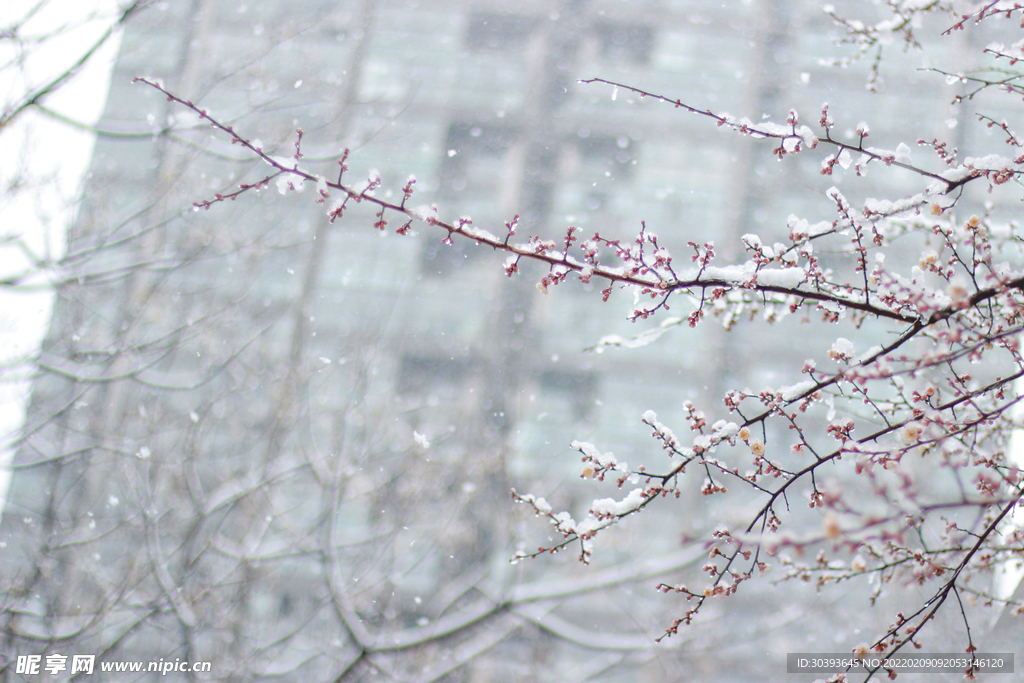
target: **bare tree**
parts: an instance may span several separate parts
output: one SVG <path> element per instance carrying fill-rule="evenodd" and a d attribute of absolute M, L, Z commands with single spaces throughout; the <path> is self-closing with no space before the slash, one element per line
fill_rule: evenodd
<path fill-rule="evenodd" d="M 654 643 L 672 608 L 649 588 L 702 558 L 703 548 L 679 548 L 675 535 L 654 545 L 642 536 L 619 544 L 620 561 L 579 579 L 570 560 L 559 568 L 511 563 L 532 514 L 511 504 L 508 489 L 524 479 L 579 495 L 565 470 L 522 457 L 524 437 L 561 444 L 563 431 L 594 427 L 599 381 L 586 358 L 539 356 L 536 317 L 547 315 L 530 283 L 516 289 L 471 250 L 414 250 L 392 237 L 383 251 L 377 234 L 339 232 L 338 191 L 302 204 L 283 196 L 303 183 L 264 165 L 256 139 L 240 147 L 228 130 L 258 125 L 267 147 L 340 170 L 373 143 L 405 146 L 387 132 L 417 97 L 414 77 L 388 83 L 375 50 L 409 11 L 393 3 L 364 2 L 232 8 L 213 0 L 153 5 L 131 16 L 86 192 L 59 262 L 53 325 L 32 365 L 35 375 L 28 421 L 18 436 L 13 481 L 3 517 L 3 635 L 7 679 L 77 676 L 67 656 L 84 653 L 138 678 L 171 672 L 176 678 L 360 680 L 383 674 L 397 680 L 593 679 L 620 670 L 644 669 L 655 680 L 675 680 L 682 663 L 713 646 L 712 636 L 700 633 L 666 647 Z M 628 129 L 550 132 L 579 55 L 608 50 L 608 60 L 640 60 L 650 48 L 650 28 L 571 11 L 566 3 L 563 24 L 531 11 L 509 16 L 478 9 L 466 17 L 467 47 L 484 62 L 509 38 L 528 69 L 530 86 L 514 125 L 476 120 L 444 107 L 431 123 L 444 150 L 424 163 L 409 191 L 433 184 L 438 198 L 455 202 L 460 183 L 494 182 L 501 201 L 521 207 L 520 229 L 536 230 L 554 218 L 554 180 L 574 157 L 625 175 L 636 157 Z M 141 73 L 214 108 L 223 138 L 210 139 L 208 112 L 167 101 L 166 95 L 128 82 Z M 235 202 L 235 213 L 193 211 L 192 200 L 214 192 L 225 198 L 240 189 L 262 192 L 256 203 Z M 312 151 L 292 143 L 295 96 L 302 98 L 304 131 L 329 142 Z M 416 293 L 440 288 L 437 271 L 452 277 L 436 305 Z M 335 140 L 345 140 L 356 151 L 338 167 Z M 479 172 L 496 161 L 511 173 Z M 380 87 L 409 88 L 389 100 Z M 208 661 L 210 672 L 182 669 Z"/>

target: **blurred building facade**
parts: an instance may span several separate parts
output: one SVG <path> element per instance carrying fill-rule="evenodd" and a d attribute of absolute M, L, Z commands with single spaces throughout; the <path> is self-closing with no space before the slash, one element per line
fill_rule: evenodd
<path fill-rule="evenodd" d="M 777 381 L 778 346 L 749 349 L 710 325 L 645 348 L 585 354 L 605 334 L 632 336 L 648 328 L 626 322 L 633 293 L 617 291 L 603 304 L 597 284 L 569 283 L 540 294 L 534 267 L 508 281 L 498 255 L 421 227 L 415 238 L 374 230 L 372 211 L 359 207 L 332 225 L 311 193 L 281 196 L 271 188 L 196 213 L 190 204 L 262 177 L 264 170 L 216 133 L 131 77 L 152 76 L 280 156 L 290 155 L 300 126 L 306 166 L 331 177 L 346 146 L 349 179 L 379 169 L 383 192 L 395 193 L 416 174 L 414 204 L 435 203 L 446 220 L 465 215 L 493 233 L 519 213 L 519 234 L 559 239 L 567 224 L 629 240 L 644 219 L 681 261 L 688 241 L 714 240 L 723 254 L 738 256 L 743 233 L 784 240 L 787 215 L 831 219 L 815 158 L 774 160 L 769 150 L 664 104 L 576 79 L 600 76 L 718 111 L 783 119 L 792 105 L 814 120 L 824 100 L 849 121 L 916 119 L 920 129 L 948 131 L 946 95 L 919 73 L 887 86 L 904 94 L 898 102 L 844 97 L 863 90 L 864 71 L 822 68 L 817 58 L 837 51 L 832 23 L 809 2 L 757 0 L 721 7 L 689 0 L 530 2 L 315 0 L 303 3 L 196 0 L 155 4 L 133 22 L 124 38 L 87 192 L 70 238 L 67 282 L 61 288 L 2 524 L 6 651 L 13 654 L 98 654 L 102 660 L 211 660 L 214 678 L 228 680 L 749 680 L 766 648 L 785 653 L 781 624 L 812 638 L 819 601 L 787 606 L 768 587 L 750 589 L 757 599 L 710 610 L 706 622 L 654 649 L 650 642 L 686 607 L 651 590 L 654 583 L 698 572 L 704 553 L 681 550 L 681 539 L 741 521 L 743 512 L 690 495 L 598 538 L 594 568 L 579 567 L 571 547 L 558 556 L 511 564 L 515 551 L 551 543 L 546 525 L 509 501 L 509 488 L 537 493 L 580 517 L 594 498 L 625 494 L 580 479 L 574 438 L 655 470 L 663 457 L 639 417 L 649 408 L 682 433 L 684 399 L 713 414 L 734 382 Z"/>

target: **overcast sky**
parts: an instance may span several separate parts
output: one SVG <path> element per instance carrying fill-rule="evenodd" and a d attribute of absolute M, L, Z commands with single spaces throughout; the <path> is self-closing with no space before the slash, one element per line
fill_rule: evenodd
<path fill-rule="evenodd" d="M 94 135 L 56 121 L 36 111 L 28 111 L 0 133 L 0 187 L 4 188 L 0 203 L 0 239 L 15 235 L 35 254 L 58 256 L 63 251 L 66 227 L 73 216 L 76 197 L 92 151 Z M 110 24 L 119 3 L 112 0 L 49 0 L 17 31 L 23 39 L 50 37 L 30 46 L 0 40 L 0 89 L 4 111 L 33 89 L 64 72 L 99 39 Z M 37 348 L 49 322 L 53 296 L 44 273 L 32 291 L 0 289 L 0 462 L 7 464 L 12 436 L 22 423 L 28 391 L 27 368 L 19 362 Z M 93 125 L 100 116 L 107 94 L 111 72 L 121 37 L 116 32 L 78 75 L 45 101 L 47 107 L 84 124 Z M 0 280 L 25 270 L 31 262 L 18 245 L 0 243 Z M 0 2 L 0 28 L 19 24 L 36 3 Z M 10 183 L 19 174 L 29 183 L 45 178 L 52 179 L 43 188 L 9 191 Z M 0 504 L 7 487 L 7 473 L 0 468 Z"/>

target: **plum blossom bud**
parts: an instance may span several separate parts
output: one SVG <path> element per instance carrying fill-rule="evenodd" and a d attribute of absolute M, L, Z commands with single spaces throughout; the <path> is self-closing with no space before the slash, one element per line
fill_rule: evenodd
<path fill-rule="evenodd" d="M 963 281 L 957 280 L 953 280 L 947 287 L 947 293 L 950 297 L 954 305 L 959 308 L 963 308 L 969 305 L 971 296 L 969 289 Z"/>
<path fill-rule="evenodd" d="M 938 262 L 939 256 L 933 249 L 927 249 L 921 254 L 918 265 L 923 269 L 928 269 L 929 266 L 933 266 Z"/>
<path fill-rule="evenodd" d="M 901 442 L 906 446 L 911 446 L 919 442 L 923 429 L 919 423 L 908 423 L 901 428 L 899 433 Z"/>
<path fill-rule="evenodd" d="M 848 362 L 853 359 L 854 351 L 853 344 L 848 340 L 844 338 L 838 338 L 829 351 L 829 357 L 838 362 L 844 361 Z"/>
<path fill-rule="evenodd" d="M 825 517 L 823 524 L 824 535 L 828 538 L 834 540 L 840 537 L 842 531 L 837 514 L 831 512 Z"/>

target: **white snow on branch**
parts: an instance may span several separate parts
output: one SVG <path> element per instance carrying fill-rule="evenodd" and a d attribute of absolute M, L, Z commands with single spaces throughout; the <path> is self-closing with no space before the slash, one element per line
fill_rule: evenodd
<path fill-rule="evenodd" d="M 683 318 L 673 317 L 663 320 L 658 327 L 645 331 L 631 338 L 624 338 L 616 334 L 604 335 L 591 350 L 597 353 L 603 353 L 606 348 L 611 347 L 638 348 L 645 346 L 659 339 L 669 328 L 677 326 L 683 322 Z"/>
<path fill-rule="evenodd" d="M 683 451 L 680 443 L 670 428 L 657 420 L 657 414 L 652 410 L 647 410 L 642 416 L 642 421 L 654 429 L 657 434 L 659 434 L 662 441 L 666 447 L 676 450 Z"/>
<path fill-rule="evenodd" d="M 812 225 L 806 219 L 800 218 L 792 214 L 787 218 L 787 225 L 790 230 L 790 240 L 798 243 L 831 232 L 834 227 L 831 221 L 821 221 Z M 840 164 L 842 164 L 843 155 L 841 154 L 839 158 Z M 847 153 L 847 167 L 849 164 L 849 156 Z"/>
<path fill-rule="evenodd" d="M 644 489 L 640 488 L 635 488 L 623 500 L 617 501 L 612 498 L 607 498 L 594 500 L 592 506 L 593 513 L 599 517 L 621 516 L 634 511 L 646 500 Z"/>
<path fill-rule="evenodd" d="M 733 286 L 741 286 L 751 284 L 755 276 L 758 285 L 769 287 L 776 287 L 795 290 L 806 278 L 807 272 L 801 267 L 762 269 L 758 270 L 754 262 L 750 261 L 744 264 L 720 267 L 705 267 L 700 271 L 693 269 L 680 274 L 680 280 L 686 281 L 691 280 L 699 282 L 711 281 Z"/>
<path fill-rule="evenodd" d="M 1013 168 L 1018 165 L 1010 158 L 995 154 L 977 158 L 973 157 L 967 157 L 964 161 L 964 165 L 969 168 L 980 170 L 985 170 L 1000 171 Z"/>
<path fill-rule="evenodd" d="M 491 233 L 483 229 L 478 228 L 472 225 L 467 224 L 462 226 L 461 230 L 463 234 L 469 237 L 496 242 L 501 241 Z"/>
<path fill-rule="evenodd" d="M 899 143 L 895 153 L 895 161 L 906 164 L 911 164 L 911 149 L 904 143 Z"/>
<path fill-rule="evenodd" d="M 279 193 L 283 195 L 290 190 L 300 193 L 304 190 L 304 185 L 305 179 L 300 176 L 294 176 L 290 174 L 282 174 L 276 178 L 276 187 Z"/>
<path fill-rule="evenodd" d="M 274 162 L 270 165 L 276 164 L 278 167 L 288 169 L 297 169 L 297 162 L 294 158 L 275 156 L 269 156 L 268 164 Z"/>
<path fill-rule="evenodd" d="M 420 205 L 409 209 L 409 214 L 415 219 L 429 223 L 437 220 L 438 210 L 436 205 Z"/>
<path fill-rule="evenodd" d="M 626 472 L 628 469 L 626 463 L 619 463 L 612 452 L 601 453 L 592 443 L 573 440 L 569 447 L 579 451 L 603 468 L 610 469 L 615 469 Z"/>
<path fill-rule="evenodd" d="M 816 386 L 818 383 L 812 380 L 807 380 L 797 384 L 780 388 L 779 392 L 785 401 L 792 401 L 805 394 Z"/>
<path fill-rule="evenodd" d="M 538 497 L 532 494 L 521 495 L 523 501 L 533 506 L 540 514 L 549 514 L 553 508 L 543 497 Z"/>
<path fill-rule="evenodd" d="M 896 200 L 882 200 L 871 198 L 865 199 L 864 212 L 870 216 L 876 216 L 897 217 L 914 213 L 919 207 L 929 202 L 929 198 L 926 194 L 922 193 Z"/>

